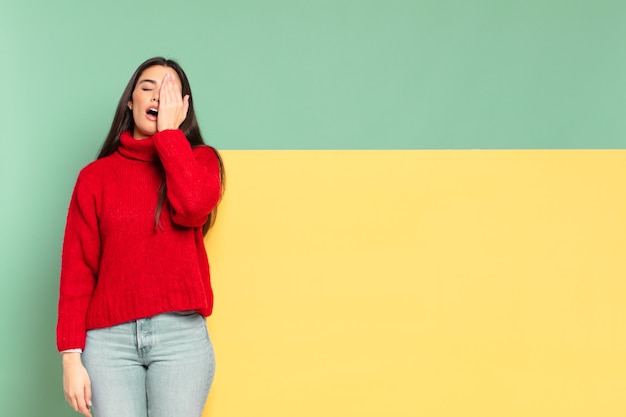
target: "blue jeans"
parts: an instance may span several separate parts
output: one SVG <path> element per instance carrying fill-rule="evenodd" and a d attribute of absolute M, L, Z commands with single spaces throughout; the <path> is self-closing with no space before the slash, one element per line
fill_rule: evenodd
<path fill-rule="evenodd" d="M 215 358 L 204 317 L 194 312 L 160 314 L 150 318 L 136 320 L 111 327 L 87 331 L 86 346 L 81 358 L 91 380 L 93 411 L 94 417 L 200 417 L 212 382 L 215 370 Z"/>

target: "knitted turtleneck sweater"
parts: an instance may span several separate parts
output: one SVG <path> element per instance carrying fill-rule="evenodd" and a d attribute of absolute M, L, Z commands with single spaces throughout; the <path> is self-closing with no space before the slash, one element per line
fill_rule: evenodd
<path fill-rule="evenodd" d="M 165 130 L 147 139 L 135 140 L 129 132 L 122 133 L 117 151 L 86 166 L 79 174 L 69 207 L 63 245 L 57 330 L 57 346 L 60 351 L 85 347 L 86 330 L 110 326 L 170 311 L 195 310 L 206 317 L 211 314 L 213 302 L 208 263 L 201 230 L 209 214 L 217 204 L 221 193 L 218 159 L 212 148 L 205 146 L 192 148 L 181 130 Z M 155 220 L 159 188 L 164 175 L 166 180 L 167 191 L 157 228 Z"/>

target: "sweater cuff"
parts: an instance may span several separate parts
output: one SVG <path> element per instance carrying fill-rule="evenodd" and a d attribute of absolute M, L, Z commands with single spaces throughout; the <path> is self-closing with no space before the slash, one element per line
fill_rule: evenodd
<path fill-rule="evenodd" d="M 194 160 L 191 145 L 184 134 L 181 129 L 172 129 L 158 132 L 152 137 L 158 154 L 160 158 L 168 160 L 174 159 L 176 161 Z"/>

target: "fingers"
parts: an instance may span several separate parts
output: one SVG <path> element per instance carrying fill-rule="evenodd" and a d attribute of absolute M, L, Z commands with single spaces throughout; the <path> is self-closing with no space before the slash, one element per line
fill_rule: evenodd
<path fill-rule="evenodd" d="M 183 102 L 182 93 L 178 84 L 175 79 L 171 74 L 167 73 L 164 78 L 161 85 L 159 100 L 161 105 L 165 104 L 168 105 L 181 105 Z"/>
<path fill-rule="evenodd" d="M 82 414 L 87 417 L 91 417 L 91 413 L 90 410 L 84 400 L 81 401 L 79 400 L 75 409 L 78 412 Z"/>
<path fill-rule="evenodd" d="M 91 405 L 91 398 L 87 399 L 86 396 L 77 395 L 73 395 L 69 394 L 70 395 L 66 395 L 66 399 L 72 408 L 76 411 L 86 416 L 87 417 L 91 417 L 91 413 L 89 408 Z M 91 395 L 89 392 L 89 396 Z"/>
<path fill-rule="evenodd" d="M 168 72 L 164 77 L 161 83 L 159 95 L 159 100 L 160 104 L 169 104 L 170 102 L 170 84 L 169 86 L 170 79 L 170 75 Z"/>
<path fill-rule="evenodd" d="M 168 73 L 164 77 L 161 84 L 159 94 L 159 113 L 157 121 L 157 127 L 159 131 L 170 129 L 175 129 L 179 128 L 186 118 L 189 107 L 189 95 L 182 96 L 181 88 L 175 77 Z"/>
<path fill-rule="evenodd" d="M 85 387 L 85 391 L 84 396 L 87 408 L 92 406 L 91 397 L 92 397 L 91 386 L 90 381 L 86 383 Z"/>
<path fill-rule="evenodd" d="M 91 413 L 89 407 L 91 407 L 91 399 L 92 395 L 90 378 L 86 370 L 80 362 L 64 362 L 64 370 L 63 381 L 65 398 L 73 409 L 87 417 L 91 417 Z"/>
<path fill-rule="evenodd" d="M 182 120 L 186 119 L 187 113 L 188 115 L 190 95 L 185 95 L 183 99 L 183 109 L 184 119 Z"/>
<path fill-rule="evenodd" d="M 70 404 L 74 410 L 86 416 L 91 416 L 91 413 L 89 409 L 91 405 L 91 395 L 90 388 L 86 386 L 86 391 L 89 390 L 89 398 L 87 398 L 86 392 L 82 395 L 78 394 L 69 399 Z"/>

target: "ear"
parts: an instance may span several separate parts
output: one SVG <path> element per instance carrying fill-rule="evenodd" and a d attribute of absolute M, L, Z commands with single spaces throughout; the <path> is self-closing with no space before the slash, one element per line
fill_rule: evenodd
<path fill-rule="evenodd" d="M 133 104 L 132 106 L 132 101 L 133 100 L 129 101 L 127 105 L 130 111 L 131 110 L 132 112 Z"/>

